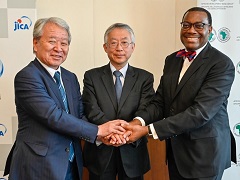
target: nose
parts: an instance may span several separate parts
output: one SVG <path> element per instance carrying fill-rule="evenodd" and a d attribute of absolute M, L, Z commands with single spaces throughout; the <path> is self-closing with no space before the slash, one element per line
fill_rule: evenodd
<path fill-rule="evenodd" d="M 54 50 L 58 51 L 62 51 L 62 47 L 61 42 L 60 43 L 59 41 L 55 43 Z"/>
<path fill-rule="evenodd" d="M 123 49 L 120 42 L 119 42 L 116 47 L 116 50 L 120 51 L 124 50 Z"/>
<path fill-rule="evenodd" d="M 190 28 L 187 30 L 191 32 L 193 31 L 194 32 L 196 32 L 196 31 L 193 24 L 192 24 Z"/>

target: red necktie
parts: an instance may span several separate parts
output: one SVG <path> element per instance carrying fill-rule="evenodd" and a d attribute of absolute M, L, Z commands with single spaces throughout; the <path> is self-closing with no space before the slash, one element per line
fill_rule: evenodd
<path fill-rule="evenodd" d="M 178 51 L 176 55 L 176 57 L 183 57 L 183 56 L 187 58 L 188 58 L 189 61 L 192 61 L 196 55 L 196 52 L 194 51 L 185 51 L 185 49 L 181 49 L 183 50 Z"/>

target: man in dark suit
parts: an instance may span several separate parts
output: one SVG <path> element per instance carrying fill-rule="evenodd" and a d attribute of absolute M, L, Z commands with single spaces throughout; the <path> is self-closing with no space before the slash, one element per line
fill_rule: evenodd
<path fill-rule="evenodd" d="M 128 64 L 128 60 L 135 48 L 135 39 L 133 31 L 127 24 L 117 23 L 109 27 L 106 31 L 104 37 L 104 49 L 108 56 L 110 63 L 104 66 L 87 71 L 84 76 L 83 102 L 88 120 L 92 123 L 99 125 L 110 121 L 114 119 L 122 119 L 129 121 L 133 119 L 137 110 L 144 109 L 152 98 L 154 94 L 153 83 L 153 75 L 145 70 L 133 67 Z M 84 148 L 84 162 L 89 171 L 89 180 L 115 180 L 117 175 L 119 180 L 143 180 L 143 174 L 150 169 L 148 152 L 147 147 L 147 138 L 144 137 L 134 143 L 124 145 L 120 147 L 113 146 L 109 146 L 102 144 L 93 144 L 86 142 Z M 115 71 L 121 72 L 120 82 L 122 89 L 121 95 L 119 99 L 114 87 L 117 83 L 117 77 L 114 76 Z M 124 144 L 125 140 L 121 138 L 121 136 L 116 135 L 114 136 Z"/>
<path fill-rule="evenodd" d="M 14 84 L 15 86 L 15 100 L 19 123 L 15 144 L 9 155 L 5 170 L 5 175 L 9 173 L 9 180 L 44 180 L 77 180 L 81 179 L 82 171 L 82 152 L 80 144 L 80 138 L 93 144 L 96 138 L 100 140 L 103 137 L 112 133 L 122 132 L 124 130 L 118 126 L 123 121 L 115 121 L 98 126 L 90 123 L 84 120 L 83 112 L 83 108 L 79 84 L 76 75 L 60 66 L 65 60 L 67 56 L 71 39 L 71 35 L 67 23 L 63 20 L 59 18 L 46 18 L 37 20 L 34 27 L 33 36 L 33 50 L 36 56 L 35 60 L 31 62 L 16 75 Z M 56 72 L 61 78 L 57 80 L 55 76 Z"/>
<path fill-rule="evenodd" d="M 220 180 L 225 169 L 231 166 L 231 159 L 236 162 L 236 152 L 235 141 L 230 129 L 227 108 L 227 103 L 235 72 L 233 64 L 229 57 L 212 47 L 208 41 L 209 36 L 212 30 L 212 21 L 211 14 L 203 8 L 195 7 L 187 10 L 182 19 L 180 36 L 186 51 L 174 52 L 166 58 L 162 77 L 153 101 L 144 111 L 140 111 L 135 114 L 140 117 L 134 119 L 130 124 L 140 124 L 133 126 L 125 127 L 132 131 L 124 136 L 131 134 L 129 142 L 134 141 L 138 138 L 148 133 L 153 134 L 155 139 L 166 140 L 167 144 L 167 155 L 170 180 Z M 146 124 L 150 126 L 139 126 Z"/>

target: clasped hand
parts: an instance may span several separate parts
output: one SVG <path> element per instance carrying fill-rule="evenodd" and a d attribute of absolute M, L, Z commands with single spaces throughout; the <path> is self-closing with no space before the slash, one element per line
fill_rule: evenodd
<path fill-rule="evenodd" d="M 120 120 L 118 120 L 125 123 L 121 123 L 120 126 L 123 128 L 122 131 L 115 133 L 111 133 L 106 136 L 100 138 L 99 140 L 103 142 L 104 144 L 113 146 L 117 147 L 123 145 L 127 143 L 132 143 L 134 142 L 143 136 L 148 134 L 148 128 L 145 126 L 141 126 L 140 122 L 138 120 L 134 120 L 129 123 L 125 122 L 127 121 Z M 110 123 L 116 121 L 116 120 L 112 121 L 107 122 Z"/>

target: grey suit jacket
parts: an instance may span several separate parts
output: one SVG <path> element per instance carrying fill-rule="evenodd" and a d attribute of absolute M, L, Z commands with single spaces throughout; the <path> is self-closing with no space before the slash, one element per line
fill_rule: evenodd
<path fill-rule="evenodd" d="M 19 124 L 16 139 L 15 147 L 12 151 L 11 160 L 9 179 L 15 180 L 30 179 L 38 180 L 39 179 L 64 180 L 65 178 L 68 166 L 69 150 L 70 141 L 73 141 L 78 169 L 80 178 L 82 171 L 82 151 L 80 145 L 80 138 L 93 143 L 96 137 L 98 129 L 96 125 L 91 124 L 83 120 L 83 109 L 80 91 L 80 87 L 76 75 L 63 68 L 61 68 L 63 82 L 66 92 L 70 113 L 69 115 L 64 111 L 64 107 L 60 92 L 56 84 L 50 75 L 36 59 L 16 74 L 14 85 L 15 85 L 15 100 Z"/>
<path fill-rule="evenodd" d="M 127 121 L 131 121 L 135 117 L 135 113 L 137 110 L 144 109 L 152 98 L 154 94 L 153 83 L 153 75 L 147 71 L 133 67 L 129 65 L 126 75 L 120 102 L 118 108 L 117 102 L 112 74 L 109 64 L 102 67 L 93 69 L 86 72 L 84 76 L 83 102 L 86 115 L 89 121 L 95 124 L 102 124 L 111 120 L 118 119 L 123 119 Z M 147 140 L 145 136 L 135 144 L 127 144 L 119 147 L 124 169 L 129 177 L 134 177 L 142 175 L 150 169 L 147 145 Z M 84 158 L 86 167 L 92 172 L 98 175 L 102 174 L 107 166 L 112 154 L 114 147 L 102 144 L 98 148 L 95 144 L 85 143 L 84 150 Z"/>
<path fill-rule="evenodd" d="M 192 63 L 178 84 L 179 75 L 182 67 L 183 59 L 176 57 L 176 52 L 170 55 L 166 59 L 163 74 L 154 99 L 150 106 L 144 111 L 136 113 L 140 116 L 149 124 L 153 122 L 154 127 L 160 140 L 168 139 L 171 143 L 173 152 L 178 170 L 183 177 L 188 178 L 208 177 L 213 176 L 229 167 L 231 163 L 231 149 L 234 154 L 235 149 L 234 138 L 231 142 L 231 133 L 229 125 L 229 120 L 227 110 L 227 101 L 234 78 L 234 66 L 231 60 L 225 55 L 213 47 L 209 43 Z"/>

